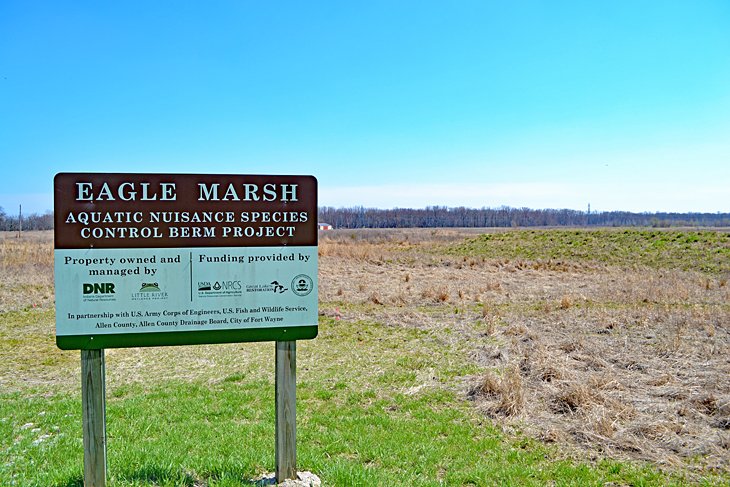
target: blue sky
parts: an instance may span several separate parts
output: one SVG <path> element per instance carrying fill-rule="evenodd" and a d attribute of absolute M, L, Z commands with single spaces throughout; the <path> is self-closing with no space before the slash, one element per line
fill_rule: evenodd
<path fill-rule="evenodd" d="M 518 206 L 607 210 L 730 212 L 730 1 L 621 1 L 287 2 L 274 1 L 150 2 L 42 2 L 3 0 L 0 5 L 0 204 L 7 211 L 43 211 L 52 207 L 52 179 L 56 172 L 140 172 L 312 174 L 319 179 L 320 205 L 381 207 L 468 206 Z"/>

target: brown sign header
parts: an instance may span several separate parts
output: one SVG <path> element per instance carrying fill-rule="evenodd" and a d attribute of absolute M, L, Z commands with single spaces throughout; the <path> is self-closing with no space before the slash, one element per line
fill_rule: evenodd
<path fill-rule="evenodd" d="M 58 173 L 54 180 L 54 229 L 56 249 L 107 248 L 242 247 L 283 246 L 317 246 L 317 180 L 313 176 L 277 175 L 228 175 L 89 173 Z"/>

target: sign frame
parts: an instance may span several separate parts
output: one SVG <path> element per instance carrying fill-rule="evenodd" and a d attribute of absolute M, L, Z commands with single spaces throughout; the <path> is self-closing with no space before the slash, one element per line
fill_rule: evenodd
<path fill-rule="evenodd" d="M 88 350 L 116 348 L 270 341 L 292 341 L 315 338 L 318 334 L 317 221 L 317 179 L 313 176 L 277 175 L 162 174 L 156 173 L 58 173 L 54 179 L 54 253 L 82 251 L 88 256 L 103 255 L 105 250 L 125 249 L 131 252 L 180 251 L 207 249 L 219 251 L 241 249 L 251 252 L 285 251 L 292 252 L 306 248 L 313 258 L 309 265 L 311 286 L 305 322 L 286 318 L 281 325 L 246 326 L 162 331 L 128 331 L 73 334 L 59 333 L 73 315 L 57 309 L 68 290 L 63 273 L 56 262 L 56 343 L 59 348 Z M 118 212 L 127 215 L 125 221 L 110 224 L 98 223 L 94 229 L 121 228 L 120 233 L 149 224 L 152 211 L 165 213 L 203 212 L 233 214 L 238 220 L 258 215 L 259 220 L 240 227 L 235 238 L 231 230 L 222 238 L 226 225 L 232 226 L 231 221 L 205 223 L 216 236 L 186 238 L 182 240 L 170 237 L 175 222 L 159 225 L 157 238 L 103 238 L 104 231 L 93 231 L 101 237 L 96 238 L 89 229 L 92 224 L 82 224 L 77 221 L 78 214 L 107 214 Z M 193 301 L 193 265 L 190 261 L 190 300 Z M 268 221 L 261 221 L 261 215 L 268 215 Z M 189 229 L 195 225 L 188 222 L 184 225 Z M 139 215 L 140 222 L 130 217 Z"/>

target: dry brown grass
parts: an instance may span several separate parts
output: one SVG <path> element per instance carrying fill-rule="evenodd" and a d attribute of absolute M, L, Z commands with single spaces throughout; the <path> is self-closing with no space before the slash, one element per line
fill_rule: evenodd
<path fill-rule="evenodd" d="M 34 232 L 23 232 L 19 238 L 16 232 L 0 232 L 0 312 L 23 309 L 29 307 L 52 308 L 54 304 L 53 277 L 53 247 L 51 231 Z"/>
<path fill-rule="evenodd" d="M 514 367 L 507 367 L 499 376 L 489 370 L 481 382 L 477 389 L 478 393 L 497 400 L 486 409 L 489 413 L 495 415 L 514 416 L 520 413 L 524 407 L 524 392 L 522 382 L 522 378 L 518 369 Z"/>
<path fill-rule="evenodd" d="M 450 256 L 438 251 L 441 245 L 464 238 L 460 231 L 383 230 L 333 232 L 322 239 L 327 250 L 320 260 L 320 297 L 324 311 L 330 302 L 344 303 L 343 319 L 374 319 L 393 326 L 411 326 L 425 329 L 451 347 L 463 347 L 468 358 L 484 370 L 464 383 L 455 383 L 485 412 L 508 429 L 515 427 L 543 440 L 562 444 L 566 451 L 583 451 L 591 458 L 613 457 L 649 460 L 669 468 L 681 465 L 727 471 L 730 467 L 730 290 L 726 278 L 673 269 L 622 268 L 581 262 Z M 374 288 L 387 306 L 347 306 L 366 302 Z M 388 305 L 397 299 L 401 312 Z"/>
<path fill-rule="evenodd" d="M 474 404 L 509 432 L 514 428 L 548 442 L 560 444 L 568 455 L 583 455 L 592 459 L 610 457 L 648 460 L 667 467 L 730 470 L 730 290 L 726 278 L 672 269 L 630 269 L 568 261 L 535 261 L 447 255 L 441 248 L 477 231 L 417 230 L 329 231 L 320 241 L 320 311 L 334 320 L 378 322 L 390 327 L 408 327 L 423 330 L 425 339 L 462 354 L 468 373 L 446 384 L 429 378 L 428 387 L 447 387 L 474 399 Z M 52 234 L 28 232 L 19 240 L 12 234 L 0 234 L 0 312 L 8 316 L 36 306 L 53 311 Z M 217 377 L 229 365 L 214 357 L 181 356 L 178 349 L 108 350 L 110 380 L 131 380 L 165 362 L 163 373 L 180 378 L 202 369 Z M 0 376 L 3 387 L 19 387 L 31 381 L 77 383 L 78 370 L 35 367 L 32 375 L 9 339 L 0 352 L 6 369 Z M 54 350 L 51 337 L 43 354 L 50 361 L 64 360 L 78 364 L 77 354 Z M 258 357 L 270 352 L 269 345 L 233 345 L 237 353 Z M 32 336 L 52 336 L 52 323 L 26 329 Z M 412 349 L 400 351 L 406 357 Z"/>

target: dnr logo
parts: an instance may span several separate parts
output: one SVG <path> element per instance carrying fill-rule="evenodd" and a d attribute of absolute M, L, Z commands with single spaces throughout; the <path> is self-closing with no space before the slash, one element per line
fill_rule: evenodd
<path fill-rule="evenodd" d="M 83 283 L 82 285 L 83 301 L 91 302 L 106 301 L 116 301 L 115 290 L 115 283 Z"/>
<path fill-rule="evenodd" d="M 115 283 L 83 283 L 83 295 L 96 294 L 115 294 Z"/>

